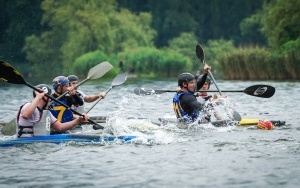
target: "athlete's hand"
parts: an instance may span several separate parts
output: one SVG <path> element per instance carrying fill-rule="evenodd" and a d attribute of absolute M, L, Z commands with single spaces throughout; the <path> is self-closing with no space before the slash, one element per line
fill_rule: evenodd
<path fill-rule="evenodd" d="M 39 89 L 40 92 L 36 91 L 34 91 L 36 96 L 35 98 L 41 99 L 45 96 L 45 92 L 43 90 Z"/>
<path fill-rule="evenodd" d="M 103 93 L 98 94 L 98 97 L 104 99 L 106 95 L 105 92 L 101 92 Z"/>
<path fill-rule="evenodd" d="M 204 70 L 207 75 L 211 69 L 211 66 L 208 66 L 206 63 L 204 66 Z"/>
<path fill-rule="evenodd" d="M 75 114 L 73 116 L 75 120 L 76 118 L 79 122 L 83 122 L 88 120 L 89 118 L 89 116 L 85 114 L 82 114 L 83 116 Z"/>
<path fill-rule="evenodd" d="M 77 91 L 77 90 L 73 88 L 75 87 L 70 86 L 72 87 L 68 87 L 69 94 L 71 95 L 75 95 Z"/>
<path fill-rule="evenodd" d="M 215 93 L 213 96 L 213 100 L 217 99 L 218 97 Z"/>

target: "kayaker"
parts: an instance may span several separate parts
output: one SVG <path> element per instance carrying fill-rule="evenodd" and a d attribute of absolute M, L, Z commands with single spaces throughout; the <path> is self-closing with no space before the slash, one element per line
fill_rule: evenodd
<path fill-rule="evenodd" d="M 77 95 L 81 97 L 83 101 L 88 103 L 93 102 L 100 98 L 104 99 L 106 95 L 105 96 L 105 92 L 102 92 L 98 94 L 86 95 L 83 91 L 79 90 L 78 91 L 78 87 L 74 87 L 79 83 L 79 80 L 77 76 L 75 75 L 70 75 L 66 78 L 68 78 L 70 84 L 70 88 L 71 87 L 76 91 Z M 79 112 L 84 112 L 84 104 L 80 106 L 77 106 L 73 105 L 72 108 L 73 109 Z"/>
<path fill-rule="evenodd" d="M 48 110 L 49 98 L 45 94 L 51 95 L 51 90 L 46 84 L 40 84 L 35 87 L 41 90 L 41 93 L 37 92 L 38 91 L 33 91 L 33 95 L 34 99 L 29 103 L 27 103 L 21 106 L 17 116 L 17 133 L 18 137 L 30 137 L 40 135 L 49 135 L 51 132 L 62 133 L 73 128 L 75 126 L 81 122 L 86 121 L 88 118 L 87 114 L 83 116 L 74 115 L 74 119 L 68 122 L 62 123 L 53 116 Z M 43 118 L 45 121 L 41 121 Z"/>
<path fill-rule="evenodd" d="M 211 110 L 212 110 L 214 115 L 216 119 L 217 120 L 221 120 L 223 119 L 219 111 L 219 109 L 214 106 L 214 108 L 211 102 L 219 97 L 216 94 L 212 95 L 208 95 L 208 93 L 204 91 L 210 90 L 209 89 L 211 84 L 211 80 L 209 76 L 206 74 L 203 75 L 200 75 L 198 78 L 198 82 L 200 82 L 200 80 L 205 80 L 204 85 L 200 88 L 198 86 L 198 91 L 196 95 L 197 97 L 201 97 L 203 100 L 205 104 L 206 108 L 203 109 L 203 114 L 207 114 L 204 116 L 206 116 L 209 123 L 210 119 Z M 202 92 L 199 91 L 202 90 Z"/>
<path fill-rule="evenodd" d="M 69 81 L 67 77 L 63 76 L 59 76 L 53 79 L 53 85 L 54 93 L 51 95 L 55 98 L 57 98 L 64 93 L 68 91 L 70 92 L 58 100 L 71 108 L 72 105 L 77 106 L 81 106 L 84 104 L 83 100 L 76 92 L 73 88 L 69 86 Z M 73 114 L 71 110 L 66 108 L 60 104 L 54 101 L 53 100 L 50 109 L 51 113 L 60 121 L 64 123 L 73 120 Z"/>
<path fill-rule="evenodd" d="M 202 82 L 203 80 L 205 81 L 202 87 L 201 88 L 199 84 L 197 86 L 198 92 L 197 92 L 196 96 L 198 97 L 202 97 L 206 102 L 208 100 L 213 101 L 211 100 L 216 99 L 218 98 L 216 94 L 214 95 L 208 95 L 208 93 L 204 91 L 209 90 L 211 84 L 211 80 L 209 76 L 206 74 L 203 75 L 200 75 L 197 80 L 197 84 L 198 83 Z M 198 91 L 200 90 L 202 90 L 202 92 Z"/>
<path fill-rule="evenodd" d="M 190 73 L 183 73 L 179 75 L 178 80 L 178 85 L 180 88 L 176 93 L 174 97 L 173 98 L 173 108 L 175 112 L 176 116 L 179 121 L 180 122 L 184 122 L 188 123 L 193 122 L 197 119 L 200 113 L 200 111 L 203 107 L 203 103 L 199 102 L 194 94 L 198 89 L 196 88 L 202 88 L 205 82 L 206 77 L 202 78 L 197 81 L 194 75 Z M 203 74 L 207 76 L 208 73 L 211 68 L 210 66 L 206 65 L 204 67 L 205 74 Z"/>
<path fill-rule="evenodd" d="M 225 109 L 225 113 L 224 111 L 224 106 L 226 110 L 226 105 L 224 105 L 224 99 L 228 97 L 225 95 L 221 96 L 223 97 L 218 97 L 216 94 L 212 95 L 208 95 L 208 94 L 206 91 L 210 89 L 211 81 L 210 77 L 206 75 L 203 75 L 199 76 L 198 80 L 206 78 L 205 81 L 205 82 L 202 88 L 198 89 L 197 96 L 197 97 L 201 97 L 205 102 L 206 109 L 205 107 L 202 114 L 209 114 L 213 113 L 216 120 L 224 120 L 229 118 L 227 117 L 231 117 L 233 115 L 228 114 Z M 239 113 L 234 110 L 233 110 L 236 115 Z M 199 90 L 202 90 L 200 93 Z"/>

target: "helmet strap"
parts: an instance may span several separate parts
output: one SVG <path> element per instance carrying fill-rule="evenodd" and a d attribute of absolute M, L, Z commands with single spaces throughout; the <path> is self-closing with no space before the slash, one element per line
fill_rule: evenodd
<path fill-rule="evenodd" d="M 60 95 L 62 94 L 62 87 L 64 86 L 60 85 L 56 88 L 58 89 L 54 92 Z"/>
<path fill-rule="evenodd" d="M 184 82 L 183 81 L 182 87 L 188 90 L 188 82 Z M 184 86 L 184 83 L 186 83 L 187 86 Z"/>

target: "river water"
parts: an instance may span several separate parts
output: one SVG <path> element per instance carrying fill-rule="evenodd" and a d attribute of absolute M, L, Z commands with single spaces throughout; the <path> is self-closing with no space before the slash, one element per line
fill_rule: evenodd
<path fill-rule="evenodd" d="M 110 117 L 110 122 L 108 126 L 112 126 L 119 131 L 123 131 L 143 135 L 147 139 L 128 144 L 120 143 L 84 144 L 38 144 L 4 148 L 0 148 L 1 167 L 0 172 L 0 184 L 4 187 L 144 187 L 270 187 L 300 187 L 300 146 L 299 103 L 300 82 L 274 82 L 226 81 L 218 80 L 219 88 L 225 90 L 242 90 L 249 86 L 257 84 L 266 84 L 276 87 L 276 94 L 270 98 L 260 98 L 241 93 L 226 93 L 233 102 L 237 111 L 244 117 L 258 119 L 281 120 L 286 121 L 286 126 L 278 127 L 269 131 L 259 130 L 254 127 L 244 128 L 237 127 L 217 128 L 210 126 L 205 126 L 195 129 L 178 129 L 175 125 L 169 124 L 164 127 L 147 131 L 138 129 L 161 117 L 173 117 L 172 100 L 173 93 L 165 93 L 161 95 L 139 96 L 132 93 L 135 87 L 144 87 L 162 89 L 176 89 L 176 78 L 164 81 L 150 80 L 128 79 L 126 83 L 111 90 L 105 99 L 100 101 L 89 114 L 90 116 L 101 115 Z M 0 88 L 1 97 L 0 122 L 7 122 L 14 118 L 20 105 L 30 100 L 32 95 L 31 89 L 21 85 L 10 85 Z M 86 83 L 79 88 L 86 93 L 94 93 L 107 90 L 112 82 L 100 80 Z M 89 125 L 82 130 L 87 133 L 95 133 Z M 0 134 L 0 140 L 9 138 Z M 86 104 L 87 109 L 93 105 Z M 215 89 L 213 84 L 210 89 Z"/>

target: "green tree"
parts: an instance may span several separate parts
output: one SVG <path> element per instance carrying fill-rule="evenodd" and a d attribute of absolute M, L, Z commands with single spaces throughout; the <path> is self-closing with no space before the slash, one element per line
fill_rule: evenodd
<path fill-rule="evenodd" d="M 247 18 L 244 19 L 240 24 L 241 34 L 242 36 L 241 43 L 249 45 L 260 45 L 265 46 L 267 43 L 266 37 L 264 35 L 261 29 L 262 27 L 262 17 L 263 13 L 261 10 Z"/>
<path fill-rule="evenodd" d="M 177 52 L 170 49 L 163 49 L 159 50 L 153 47 L 140 47 L 132 49 L 128 49 L 123 52 L 119 54 L 119 58 L 125 61 L 127 65 L 134 66 L 136 72 L 144 76 L 150 77 L 165 76 L 177 76 L 179 73 L 191 70 L 192 66 L 190 59 Z"/>
<path fill-rule="evenodd" d="M 205 49 L 205 57 L 207 62 L 212 68 L 213 72 L 217 74 L 219 76 L 223 76 L 221 75 L 223 67 L 221 65 L 220 61 L 222 57 L 227 55 L 228 54 L 229 54 L 235 50 L 235 45 L 234 47 L 233 41 L 229 40 L 219 39 L 221 40 L 209 40 L 207 44 L 207 49 Z"/>
<path fill-rule="evenodd" d="M 300 35 L 300 27 L 299 23 L 300 17 L 300 1 L 294 0 L 272 0 L 269 2 L 267 1 L 264 3 L 263 10 L 264 13 L 262 21 L 263 28 L 262 29 L 264 33 L 268 40 L 269 45 L 274 48 L 279 48 L 283 44 L 289 41 L 296 40 Z"/>
<path fill-rule="evenodd" d="M 173 51 L 175 51 L 190 59 L 193 65 L 192 70 L 194 72 L 199 69 L 199 61 L 197 58 L 195 51 L 196 46 L 198 42 L 197 38 L 194 33 L 181 33 L 180 36 L 169 41 L 169 46 L 168 48 Z"/>
<path fill-rule="evenodd" d="M 108 55 L 113 55 L 115 52 L 124 50 L 126 48 L 132 48 L 138 46 L 151 46 L 156 33 L 150 26 L 151 20 L 151 15 L 147 13 L 142 13 L 135 15 L 125 9 L 117 10 L 116 1 L 112 0 L 101 0 L 103 1 L 92 0 L 88 1 L 84 0 L 71 0 L 65 1 L 45 0 L 42 4 L 42 8 L 44 12 L 42 23 L 49 26 L 50 29 L 38 36 L 34 35 L 27 38 L 24 50 L 26 52 L 28 60 L 36 64 L 52 61 L 56 63 L 56 67 L 60 68 L 56 74 L 60 74 L 68 71 L 71 67 L 76 58 L 86 53 L 99 50 Z"/>
<path fill-rule="evenodd" d="M 40 5 L 42 0 L 21 0 L 15 1 L 5 0 L 1 0 L 0 3 L 1 7 L 0 18 L 0 26 L 1 24 L 0 33 L 0 49 L 2 58 L 11 61 L 18 63 L 25 61 L 25 53 L 22 52 L 22 49 L 25 42 L 25 37 L 34 33 L 36 34 L 40 34 L 44 28 L 42 26 L 40 23 L 42 15 L 42 11 Z"/>

